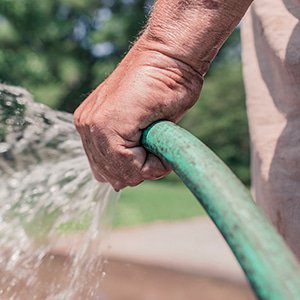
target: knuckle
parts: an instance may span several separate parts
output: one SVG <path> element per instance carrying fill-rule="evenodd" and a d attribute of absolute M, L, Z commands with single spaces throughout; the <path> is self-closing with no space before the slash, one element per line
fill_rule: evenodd
<path fill-rule="evenodd" d="M 74 124 L 77 130 L 81 130 L 82 129 L 90 126 L 91 125 L 91 121 L 92 119 L 89 114 L 91 113 L 85 108 L 78 107 L 74 113 L 73 118 Z"/>
<path fill-rule="evenodd" d="M 73 117 L 73 121 L 76 129 L 79 130 L 80 130 L 81 126 L 81 111 L 79 106 L 75 111 Z"/>
<path fill-rule="evenodd" d="M 134 160 L 134 156 L 135 158 L 134 154 L 129 151 L 122 151 L 122 149 L 118 149 L 116 150 L 119 154 L 119 155 L 123 157 L 127 162 L 128 163 L 129 163 Z"/>
<path fill-rule="evenodd" d="M 110 182 L 111 186 L 112 185 L 116 192 L 118 192 L 122 189 L 126 187 L 127 185 L 119 181 L 114 181 L 116 182 Z"/>
<path fill-rule="evenodd" d="M 127 181 L 127 185 L 133 187 L 138 185 L 143 182 L 143 179 L 140 177 L 135 177 L 137 178 L 132 178 Z"/>
<path fill-rule="evenodd" d="M 159 171 L 155 168 L 145 168 L 143 171 L 143 177 L 146 179 L 154 180 L 157 179 L 162 178 L 166 176 L 170 173 L 170 170 L 163 169 L 165 170 L 159 170 Z"/>
<path fill-rule="evenodd" d="M 106 119 L 102 114 L 96 113 L 97 114 L 92 114 L 86 121 L 86 126 L 88 126 L 90 131 L 91 132 L 93 133 L 94 132 L 99 134 L 104 132 L 104 130 L 109 128 L 110 126 L 110 121 L 112 120 L 106 120 Z"/>
<path fill-rule="evenodd" d="M 114 143 L 114 149 L 119 157 L 120 157 L 120 161 L 125 169 L 131 172 L 129 173 L 132 174 L 138 168 L 136 165 L 136 163 L 143 160 L 143 155 L 142 151 L 141 154 L 139 151 L 129 150 L 126 148 L 125 148 L 118 143 Z"/>

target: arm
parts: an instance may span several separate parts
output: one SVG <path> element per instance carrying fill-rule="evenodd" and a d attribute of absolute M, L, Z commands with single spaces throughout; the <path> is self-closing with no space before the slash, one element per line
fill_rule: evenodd
<path fill-rule="evenodd" d="M 158 0 L 155 4 L 152 14 L 145 31 L 141 38 L 145 46 L 173 58 L 178 59 L 190 66 L 202 74 L 206 73 L 211 62 L 223 44 L 238 24 L 253 0 L 173 0 L 169 1 L 163 0 Z"/>
<path fill-rule="evenodd" d="M 170 167 L 153 155 L 146 152 L 139 142 L 142 130 L 155 121 L 161 119 L 167 119 L 174 122 L 178 122 L 184 114 L 198 99 L 203 82 L 203 77 L 207 71 L 211 62 L 224 42 L 237 25 L 252 1 L 245 0 L 157 0 L 146 29 L 111 75 L 79 106 L 74 115 L 74 122 L 80 134 L 93 172 L 97 180 L 110 182 L 117 191 L 127 186 L 134 186 L 146 179 L 158 179 L 170 173 Z"/>

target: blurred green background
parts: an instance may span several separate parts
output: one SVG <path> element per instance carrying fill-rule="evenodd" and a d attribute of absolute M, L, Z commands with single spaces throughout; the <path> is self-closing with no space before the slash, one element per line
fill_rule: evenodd
<path fill-rule="evenodd" d="M 14 0 L 0 0 L 0 80 L 4 83 L 23 86 L 35 96 L 36 101 L 40 101 L 56 109 L 72 112 L 91 91 L 110 74 L 132 43 L 145 24 L 153 2 L 141 0 Z M 219 53 L 206 77 L 205 84 L 199 101 L 186 115 L 181 124 L 215 151 L 246 185 L 250 184 L 249 169 L 249 141 L 245 107 L 245 97 L 242 79 L 240 52 L 240 35 L 238 27 Z M 136 188 L 129 188 L 124 191 L 116 213 L 115 226 L 127 226 L 151 222 L 155 220 L 174 220 L 192 217 L 203 213 L 188 190 L 183 186 L 175 175 L 171 174 L 168 178 L 154 183 L 147 182 Z"/>

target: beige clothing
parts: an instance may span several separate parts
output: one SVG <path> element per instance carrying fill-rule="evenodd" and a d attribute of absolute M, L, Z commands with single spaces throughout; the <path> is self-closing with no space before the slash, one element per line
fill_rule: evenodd
<path fill-rule="evenodd" d="M 276 226 L 300 261 L 300 22 L 300 0 L 255 0 L 242 25 L 242 36 L 244 75 L 247 98 L 247 103 L 252 149 L 252 181 L 255 199 Z"/>

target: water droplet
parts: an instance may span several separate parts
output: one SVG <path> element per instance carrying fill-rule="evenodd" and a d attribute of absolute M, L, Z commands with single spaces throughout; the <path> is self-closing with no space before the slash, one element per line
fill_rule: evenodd
<path fill-rule="evenodd" d="M 105 276 L 106 278 L 106 272 L 103 271 L 101 274 L 101 278 L 100 279 L 101 281 L 104 280 Z"/>
<path fill-rule="evenodd" d="M 12 101 L 8 100 L 6 102 L 5 100 L 5 105 L 8 106 L 12 106 Z"/>
<path fill-rule="evenodd" d="M 8 151 L 10 147 L 10 145 L 6 143 L 0 143 L 0 153 L 3 153 Z"/>

